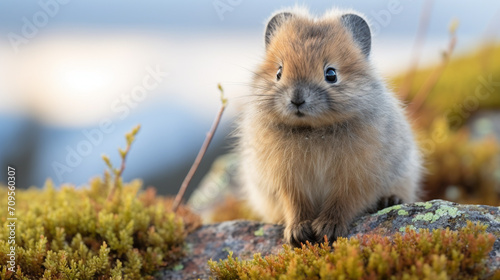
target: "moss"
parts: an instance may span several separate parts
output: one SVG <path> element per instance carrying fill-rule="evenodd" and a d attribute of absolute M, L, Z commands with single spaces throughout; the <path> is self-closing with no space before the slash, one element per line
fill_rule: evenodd
<path fill-rule="evenodd" d="M 424 127 L 428 127 L 437 116 L 441 116 L 445 112 L 450 111 L 450 117 L 459 116 L 462 120 L 461 125 L 475 112 L 482 109 L 496 109 L 500 108 L 500 87 L 496 84 L 500 75 L 500 45 L 490 44 L 482 46 L 476 50 L 458 55 L 453 55 L 449 63 L 435 85 L 426 98 L 424 106 L 415 120 Z M 413 79 L 407 101 L 410 101 L 418 92 L 435 70 L 437 66 L 422 68 L 417 70 Z M 405 78 L 406 72 L 402 75 L 393 77 L 391 82 L 395 87 L 396 93 L 402 85 Z M 476 94 L 480 97 L 475 98 L 478 104 L 473 111 L 467 109 L 465 106 L 470 97 Z M 480 91 L 476 92 L 478 87 L 480 87 Z M 461 112 L 465 109 L 465 113 Z"/>
<path fill-rule="evenodd" d="M 442 198 L 468 204 L 479 204 L 498 205 L 500 201 L 500 195 L 496 187 L 500 182 L 495 174 L 500 168 L 500 145 L 495 138 L 489 137 L 478 140 L 471 141 L 467 126 L 453 131 L 445 121 L 445 127 L 435 124 L 445 120 L 441 117 L 435 120 L 429 129 L 420 129 L 418 138 L 423 147 L 427 172 L 424 182 L 426 190 L 429 194 L 429 198 Z M 447 196 L 447 190 L 453 190 L 453 196 Z M 439 134 L 439 138 L 434 137 Z"/>
<path fill-rule="evenodd" d="M 239 260 L 230 253 L 227 259 L 216 262 L 211 260 L 208 262 L 212 275 L 218 279 L 471 279 L 484 278 L 489 272 L 487 266 L 488 256 L 496 239 L 492 235 L 485 232 L 486 226 L 469 222 L 466 227 L 458 231 L 452 231 L 445 229 L 430 231 L 426 229 L 422 229 L 418 232 L 407 227 L 404 234 L 398 233 L 391 238 L 377 235 L 365 235 L 350 239 L 340 238 L 330 246 L 327 241 L 320 245 L 314 245 L 308 244 L 296 249 L 284 244 L 284 251 L 278 255 L 271 255 L 263 257 L 259 254 L 254 255 L 253 260 Z"/>
<path fill-rule="evenodd" d="M 417 111 L 410 112 L 415 128 L 418 133 L 418 141 L 424 153 L 427 172 L 426 177 L 423 181 L 427 195 L 424 199 L 442 198 L 455 201 L 460 203 L 500 205 L 500 193 L 497 187 L 500 182 L 499 174 L 500 170 L 500 146 L 498 140 L 493 137 L 485 137 L 481 139 L 471 140 L 467 123 L 474 114 L 482 110 L 500 110 L 500 88 L 498 84 L 500 73 L 500 45 L 486 45 L 477 50 L 458 56 L 454 55 L 435 85 L 427 95 L 421 108 Z M 436 66 L 416 70 L 410 91 L 404 102 L 410 104 L 413 98 L 431 76 Z M 486 135 L 492 132 L 493 124 L 485 120 L 477 126 L 479 134 Z M 397 89 L 403 85 L 404 75 L 391 79 Z"/>
<path fill-rule="evenodd" d="M 141 191 L 141 183 L 138 179 L 128 183 L 122 183 L 121 172 L 112 173 L 106 172 L 103 179 L 99 178 L 92 179 L 88 186 L 78 188 L 70 185 L 64 185 L 57 189 L 49 179 L 43 189 L 16 190 L 16 216 L 18 217 L 15 237 L 16 267 L 15 275 L 4 268 L 0 272 L 1 279 L 134 279 L 151 278 L 151 274 L 163 267 L 173 265 L 183 254 L 184 239 L 187 233 L 198 226 L 200 222 L 199 218 L 182 207 L 176 215 L 170 211 L 172 200 L 155 196 L 154 190 Z M 6 243 L 9 233 L 6 217 L 1 217 L 0 240 L 0 264 L 6 264 L 10 245 Z M 7 189 L 0 187 L 0 208 L 7 209 Z M 133 140 L 129 135 L 128 147 L 122 158 L 124 159 Z M 111 189 L 115 189 L 114 194 L 109 196 Z M 107 162 L 113 171 L 111 163 Z"/>

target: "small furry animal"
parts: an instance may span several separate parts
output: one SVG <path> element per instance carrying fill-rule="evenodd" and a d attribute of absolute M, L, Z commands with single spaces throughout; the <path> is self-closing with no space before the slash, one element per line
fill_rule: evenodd
<path fill-rule="evenodd" d="M 265 32 L 265 58 L 253 76 L 253 93 L 244 108 L 238 126 L 238 151 L 241 157 L 240 176 L 251 205 L 267 222 L 285 222 L 284 239 L 295 247 L 306 241 L 322 242 L 325 236 L 331 241 L 347 234 L 349 225 L 360 214 L 377 210 L 391 205 L 416 201 L 418 197 L 421 160 L 410 126 L 400 104 L 393 94 L 388 90 L 370 62 L 371 34 L 369 26 L 363 17 L 353 12 L 331 11 L 320 18 L 311 17 L 307 11 L 297 9 L 287 12 L 279 12 L 270 17 Z"/>

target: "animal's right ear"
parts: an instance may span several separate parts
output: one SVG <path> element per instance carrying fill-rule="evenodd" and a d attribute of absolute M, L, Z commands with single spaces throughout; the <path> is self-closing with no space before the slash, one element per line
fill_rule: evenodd
<path fill-rule="evenodd" d="M 371 33 L 370 28 L 367 22 L 363 18 L 358 15 L 354 14 L 345 14 L 340 18 L 343 24 L 351 33 L 354 40 L 358 45 L 361 50 L 366 57 L 368 57 L 370 53 L 371 49 Z"/>
<path fill-rule="evenodd" d="M 271 18 L 267 24 L 266 30 L 265 33 L 265 42 L 266 50 L 270 43 L 273 36 L 276 31 L 286 20 L 293 16 L 292 13 L 286 12 L 282 12 L 275 15 Z"/>

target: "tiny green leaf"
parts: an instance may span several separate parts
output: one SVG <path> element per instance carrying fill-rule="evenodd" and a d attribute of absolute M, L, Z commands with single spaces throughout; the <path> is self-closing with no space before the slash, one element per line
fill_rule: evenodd
<path fill-rule="evenodd" d="M 254 235 L 257 236 L 262 236 L 264 235 L 264 231 L 262 227 L 258 229 L 259 230 L 254 231 Z"/>

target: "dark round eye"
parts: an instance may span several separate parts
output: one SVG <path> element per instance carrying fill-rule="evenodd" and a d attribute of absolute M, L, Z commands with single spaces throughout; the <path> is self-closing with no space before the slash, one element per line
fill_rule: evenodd
<path fill-rule="evenodd" d="M 282 67 L 280 66 L 278 70 L 276 75 L 277 79 L 278 82 L 281 78 L 282 74 Z"/>
<path fill-rule="evenodd" d="M 325 70 L 325 80 L 330 83 L 336 83 L 338 79 L 337 76 L 336 70 L 334 68 L 330 67 Z"/>

